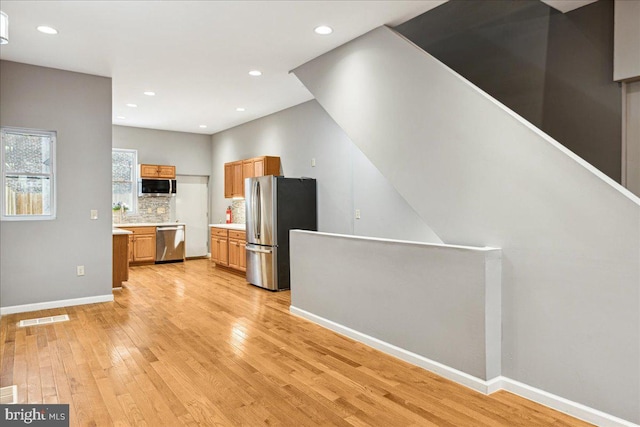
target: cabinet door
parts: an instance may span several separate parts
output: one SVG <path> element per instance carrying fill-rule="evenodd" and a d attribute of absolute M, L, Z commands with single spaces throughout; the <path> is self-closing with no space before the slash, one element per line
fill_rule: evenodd
<path fill-rule="evenodd" d="M 224 169 L 224 190 L 225 198 L 233 198 L 233 163 L 226 163 Z"/>
<path fill-rule="evenodd" d="M 143 178 L 158 178 L 159 176 L 159 170 L 157 165 L 140 164 L 140 177 Z"/>
<path fill-rule="evenodd" d="M 237 240 L 229 240 L 229 254 L 228 252 L 229 267 L 231 267 L 237 269 L 239 268 L 239 245 Z"/>
<path fill-rule="evenodd" d="M 127 236 L 129 241 L 128 244 L 128 258 L 129 262 L 133 262 L 134 260 L 134 253 L 133 249 L 134 247 L 133 234 L 131 234 Z"/>
<path fill-rule="evenodd" d="M 255 158 L 253 162 L 253 168 L 254 176 L 258 177 L 263 176 L 264 176 L 264 158 Z"/>
<path fill-rule="evenodd" d="M 239 252 L 239 263 L 238 261 L 239 270 L 244 271 L 246 271 L 246 241 L 240 241 L 238 242 Z"/>
<path fill-rule="evenodd" d="M 211 236 L 210 246 L 211 256 L 211 261 L 216 262 L 218 262 L 219 256 L 218 245 L 218 241 L 217 237 L 213 236 Z"/>
<path fill-rule="evenodd" d="M 151 262 L 155 261 L 156 244 L 155 239 L 155 235 L 139 235 L 134 237 L 134 262 Z"/>
<path fill-rule="evenodd" d="M 232 192 L 234 197 L 244 197 L 243 178 L 243 168 L 242 161 L 233 163 L 233 188 Z"/>
<path fill-rule="evenodd" d="M 243 181 L 245 180 L 244 179 L 256 176 L 254 173 L 254 163 L 252 159 L 248 159 L 250 160 L 243 160 L 242 165 L 243 163 Z"/>
<path fill-rule="evenodd" d="M 228 265 L 228 240 L 226 239 L 220 239 L 219 242 L 219 263 L 223 265 Z"/>
<path fill-rule="evenodd" d="M 262 159 L 264 159 L 264 166 L 263 175 L 267 176 L 269 175 L 273 175 L 275 176 L 280 175 L 280 158 L 272 156 L 266 156 Z"/>
<path fill-rule="evenodd" d="M 158 166 L 158 176 L 161 178 L 165 178 L 174 179 L 175 177 L 175 166 L 160 165 L 162 166 Z"/>

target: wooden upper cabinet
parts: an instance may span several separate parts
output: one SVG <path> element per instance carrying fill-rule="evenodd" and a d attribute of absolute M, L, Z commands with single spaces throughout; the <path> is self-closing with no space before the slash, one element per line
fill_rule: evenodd
<path fill-rule="evenodd" d="M 265 156 L 254 159 L 254 170 L 255 176 L 265 176 L 272 175 L 276 176 L 280 175 L 280 158 L 271 156 Z"/>
<path fill-rule="evenodd" d="M 224 190 L 225 198 L 233 198 L 233 163 L 226 163 L 224 171 Z"/>
<path fill-rule="evenodd" d="M 143 178 L 157 178 L 158 176 L 158 166 L 156 165 L 141 164 L 140 167 L 140 177 Z"/>
<path fill-rule="evenodd" d="M 256 158 L 258 159 L 254 159 L 252 163 L 253 163 L 252 172 L 254 177 L 257 177 L 264 176 L 264 158 Z"/>
<path fill-rule="evenodd" d="M 225 163 L 224 180 L 225 178 L 224 187 L 225 198 L 243 197 L 243 161 L 235 161 L 237 162 Z"/>
<path fill-rule="evenodd" d="M 159 178 L 167 178 L 174 179 L 176 175 L 175 168 L 175 166 L 160 165 L 159 167 L 158 165 L 158 172 Z"/>
<path fill-rule="evenodd" d="M 248 159 L 242 161 L 243 167 L 243 180 L 247 178 L 256 176 L 254 172 L 254 159 Z"/>
<path fill-rule="evenodd" d="M 263 156 L 229 163 L 225 163 L 225 198 L 244 197 L 244 181 L 246 178 L 280 174 L 280 158 L 272 156 Z"/>
<path fill-rule="evenodd" d="M 238 161 L 233 163 L 233 182 L 232 187 L 233 197 L 244 197 L 244 189 L 243 170 L 243 166 L 242 161 Z"/>
<path fill-rule="evenodd" d="M 161 178 L 174 179 L 176 175 L 175 170 L 175 166 L 164 165 L 160 165 L 140 164 L 140 178 Z"/>

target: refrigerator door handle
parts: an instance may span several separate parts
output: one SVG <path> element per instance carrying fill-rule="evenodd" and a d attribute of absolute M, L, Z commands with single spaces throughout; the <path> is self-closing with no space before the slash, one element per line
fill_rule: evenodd
<path fill-rule="evenodd" d="M 261 207 L 261 192 L 259 180 L 255 182 L 256 189 L 256 193 L 254 199 L 257 204 L 257 208 L 254 211 L 257 216 L 256 221 L 254 221 L 255 227 L 256 225 L 255 235 L 257 239 L 260 239 L 260 232 L 262 228 L 261 220 L 262 216 Z"/>
<path fill-rule="evenodd" d="M 247 251 L 260 253 L 264 253 L 269 254 L 273 252 L 270 250 L 263 249 L 247 246 L 246 249 Z"/>

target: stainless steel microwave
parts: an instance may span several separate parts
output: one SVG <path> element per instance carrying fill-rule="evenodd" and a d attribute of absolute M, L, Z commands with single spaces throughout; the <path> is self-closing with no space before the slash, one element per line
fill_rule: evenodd
<path fill-rule="evenodd" d="M 138 195 L 141 196 L 147 195 L 166 196 L 172 196 L 176 194 L 177 184 L 175 179 L 140 179 L 138 182 Z"/>

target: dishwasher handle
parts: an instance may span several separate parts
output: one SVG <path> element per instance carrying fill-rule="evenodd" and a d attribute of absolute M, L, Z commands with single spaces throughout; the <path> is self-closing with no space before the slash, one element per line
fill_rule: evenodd
<path fill-rule="evenodd" d="M 175 226 L 173 227 L 157 227 L 157 231 L 173 231 L 182 230 L 185 228 L 182 226 Z"/>

